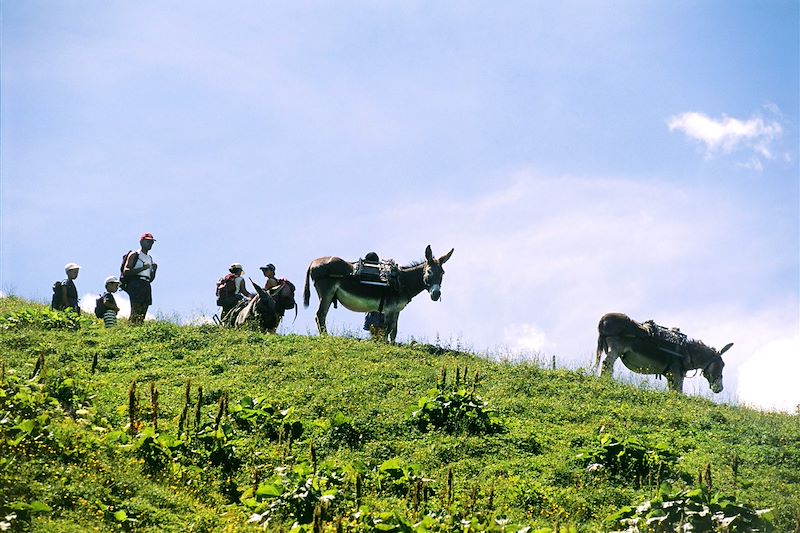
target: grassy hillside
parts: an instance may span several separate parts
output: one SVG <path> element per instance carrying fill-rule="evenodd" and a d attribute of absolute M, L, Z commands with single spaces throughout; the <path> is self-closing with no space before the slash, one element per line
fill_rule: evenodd
<path fill-rule="evenodd" d="M 347 338 L 262 335 L 257 332 L 159 323 L 105 330 L 95 318 L 54 313 L 37 305 L 9 297 L 0 301 L 0 527 L 34 531 L 238 531 L 260 526 L 269 530 L 388 531 L 516 531 L 528 526 L 537 531 L 670 531 L 689 521 L 699 530 L 761 531 L 800 531 L 800 416 L 769 414 L 600 379 L 588 371 L 546 370 L 534 364 L 501 363 L 428 345 L 395 346 Z"/>

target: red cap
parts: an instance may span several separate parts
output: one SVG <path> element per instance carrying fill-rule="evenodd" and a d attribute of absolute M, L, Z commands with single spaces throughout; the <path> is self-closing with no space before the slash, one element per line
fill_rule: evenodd
<path fill-rule="evenodd" d="M 151 240 L 155 241 L 156 240 L 151 233 L 147 232 L 141 235 L 140 240 Z"/>

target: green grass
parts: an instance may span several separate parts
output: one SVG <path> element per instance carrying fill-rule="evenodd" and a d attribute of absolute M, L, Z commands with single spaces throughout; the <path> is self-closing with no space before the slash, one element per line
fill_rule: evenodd
<path fill-rule="evenodd" d="M 606 519 L 622 510 L 703 486 L 703 497 L 736 503 L 751 510 L 772 509 L 768 516 L 776 531 L 800 531 L 800 416 L 761 412 L 597 378 L 589 369 L 547 370 L 536 364 L 498 362 L 424 343 L 398 346 L 348 338 L 264 335 L 258 332 L 156 322 L 130 328 L 125 321 L 108 331 L 94 317 L 54 317 L 40 305 L 13 298 L 0 299 L 0 360 L 3 367 L 0 409 L 0 524 L 31 531 L 235 531 L 252 529 L 249 518 L 271 530 L 305 530 L 463 531 L 470 522 L 472 530 L 532 527 L 534 531 L 608 531 L 623 527 Z M 151 383 L 158 390 L 158 431 L 154 431 Z M 419 423 L 430 411 L 449 418 L 445 424 Z M 129 392 L 134 381 L 138 406 L 132 429 Z M 199 422 L 195 418 L 199 386 L 204 390 Z M 189 403 L 184 399 L 187 381 L 191 383 Z M 38 361 L 45 366 L 31 379 Z M 728 503 L 718 512 L 733 513 Z"/>

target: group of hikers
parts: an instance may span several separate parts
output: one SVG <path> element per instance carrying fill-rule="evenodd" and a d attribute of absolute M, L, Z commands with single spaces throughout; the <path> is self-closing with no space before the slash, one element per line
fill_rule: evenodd
<path fill-rule="evenodd" d="M 131 307 L 130 324 L 139 324 L 143 322 L 149 307 L 152 303 L 152 294 L 151 283 L 155 280 L 157 266 L 149 252 L 156 240 L 151 233 L 147 232 L 142 234 L 139 240 L 140 246 L 138 250 L 128 252 L 124 255 L 120 269 L 120 278 L 111 275 L 105 279 L 105 292 L 96 300 L 95 315 L 103 320 L 107 328 L 116 325 L 119 308 L 113 294 L 121 288 L 128 293 Z M 78 277 L 81 266 L 71 261 L 65 267 L 66 279 L 56 282 L 53 286 L 53 294 L 50 307 L 55 310 L 71 309 L 80 315 L 78 292 L 74 280 Z"/>
<path fill-rule="evenodd" d="M 121 288 L 128 293 L 131 307 L 130 324 L 134 325 L 142 323 L 152 302 L 152 290 L 151 285 L 155 279 L 158 265 L 154 261 L 150 252 L 156 240 L 150 232 L 141 234 L 139 241 L 140 249 L 128 251 L 123 257 L 120 269 L 120 277 L 108 276 L 104 282 L 105 292 L 95 300 L 95 315 L 103 320 L 105 327 L 116 326 L 119 307 L 113 295 Z M 240 263 L 232 263 L 229 268 L 229 272 L 217 283 L 216 302 L 222 309 L 221 317 L 229 315 L 232 310 L 256 296 L 248 291 L 243 277 L 244 271 Z M 81 267 L 77 263 L 71 262 L 65 265 L 66 279 L 54 283 L 51 308 L 55 310 L 71 309 L 80 315 L 78 290 L 75 284 Z M 275 266 L 270 263 L 259 268 L 266 278 L 264 288 L 267 292 L 281 285 L 281 281 L 275 278 Z"/>

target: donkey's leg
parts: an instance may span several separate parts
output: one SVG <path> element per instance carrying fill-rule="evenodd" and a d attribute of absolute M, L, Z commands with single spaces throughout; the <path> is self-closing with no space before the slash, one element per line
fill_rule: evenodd
<path fill-rule="evenodd" d="M 326 318 L 328 310 L 329 305 L 322 301 L 320 301 L 319 307 L 316 313 L 316 322 L 320 335 L 323 335 L 327 334 L 326 325 Z"/>
<path fill-rule="evenodd" d="M 613 376 L 613 367 L 615 362 L 619 358 L 620 354 L 614 346 L 609 346 L 609 350 L 604 359 L 602 363 L 601 376 L 605 376 L 609 377 L 609 378 Z"/>
<path fill-rule="evenodd" d="M 327 334 L 326 323 L 326 317 L 332 302 L 335 296 L 335 289 L 326 294 L 321 296 L 319 307 L 316 314 L 316 321 L 320 335 L 324 335 Z"/>
<path fill-rule="evenodd" d="M 389 342 L 394 344 L 396 339 L 398 327 L 398 323 L 399 313 L 397 314 L 392 314 L 386 315 L 385 320 L 385 327 Z"/>
<path fill-rule="evenodd" d="M 276 317 L 276 322 L 274 327 L 270 332 L 272 333 L 276 333 L 279 326 L 282 321 L 283 315 L 279 313 Z"/>
<path fill-rule="evenodd" d="M 668 379 L 669 389 L 683 395 L 684 374 L 682 369 L 679 364 L 677 368 L 672 368 L 669 372 Z"/>

